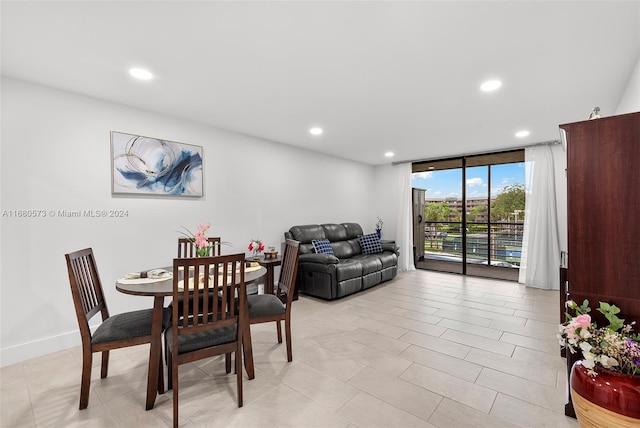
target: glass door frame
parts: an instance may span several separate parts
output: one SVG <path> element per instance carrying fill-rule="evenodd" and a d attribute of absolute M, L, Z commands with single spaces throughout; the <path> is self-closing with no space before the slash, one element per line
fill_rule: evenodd
<path fill-rule="evenodd" d="M 463 156 L 455 158 L 416 162 L 412 166 L 412 172 L 461 169 L 462 184 L 461 195 L 462 208 L 460 214 L 460 229 L 462 250 L 461 261 L 461 269 L 451 269 L 452 273 L 460 273 L 464 275 L 468 275 L 468 230 L 469 229 L 467 211 L 468 204 L 467 191 L 467 171 L 469 167 L 487 166 L 487 175 L 488 189 L 486 197 L 487 201 L 487 217 L 486 221 L 487 233 L 486 237 L 487 247 L 486 264 L 487 270 L 492 268 L 493 255 L 491 245 L 493 234 L 491 215 L 492 195 L 491 185 L 492 181 L 492 167 L 496 165 L 524 162 L 524 150 L 518 149 L 503 152 L 475 155 Z M 424 240 L 421 245 L 425 246 Z"/>

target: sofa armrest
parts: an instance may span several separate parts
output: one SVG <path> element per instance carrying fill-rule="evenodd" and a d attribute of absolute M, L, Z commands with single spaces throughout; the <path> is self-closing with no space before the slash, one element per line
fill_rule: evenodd
<path fill-rule="evenodd" d="M 397 246 L 394 240 L 382 240 L 381 243 L 382 249 L 385 251 L 390 251 L 399 255 L 399 246 Z"/>
<path fill-rule="evenodd" d="M 339 259 L 333 255 L 328 254 L 307 253 L 309 254 L 301 254 L 299 257 L 299 263 L 314 263 L 326 265 L 329 264 L 337 264 L 339 261 Z"/>

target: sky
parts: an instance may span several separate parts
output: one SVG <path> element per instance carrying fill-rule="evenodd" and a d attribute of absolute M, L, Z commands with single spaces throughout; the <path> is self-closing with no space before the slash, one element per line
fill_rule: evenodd
<path fill-rule="evenodd" d="M 425 199 L 454 197 L 462 198 L 462 169 L 447 170 L 416 173 L 412 174 L 412 187 L 425 189 Z M 496 165 L 491 166 L 491 197 L 494 198 L 501 193 L 505 186 L 516 184 L 525 184 L 525 166 L 524 162 L 510 164 Z M 467 198 L 487 197 L 489 191 L 488 166 L 467 168 Z"/>

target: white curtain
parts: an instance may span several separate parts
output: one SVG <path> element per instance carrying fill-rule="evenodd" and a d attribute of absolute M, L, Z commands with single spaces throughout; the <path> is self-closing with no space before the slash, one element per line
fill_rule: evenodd
<path fill-rule="evenodd" d="M 560 145 L 541 145 L 525 149 L 525 166 L 526 170 L 525 185 L 526 195 L 525 214 L 519 282 L 531 287 L 546 289 L 559 289 L 560 242 L 555 184 L 554 159 L 554 151 L 562 153 Z"/>
<path fill-rule="evenodd" d="M 396 228 L 396 243 L 400 249 L 400 255 L 398 263 L 398 271 L 404 271 L 415 270 L 413 255 L 413 238 L 412 229 L 413 225 L 412 214 L 412 199 L 411 178 L 412 170 L 411 163 L 402 163 L 394 166 L 397 173 L 397 195 L 398 199 L 396 205 L 398 207 Z"/>

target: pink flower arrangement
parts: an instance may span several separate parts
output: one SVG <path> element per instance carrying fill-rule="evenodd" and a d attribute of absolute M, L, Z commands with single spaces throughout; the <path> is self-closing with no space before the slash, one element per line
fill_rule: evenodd
<path fill-rule="evenodd" d="M 604 315 L 609 323 L 607 327 L 597 327 L 588 313 L 591 309 L 586 299 L 581 306 L 569 299 L 566 303 L 566 308 L 576 313 L 574 318 L 567 312 L 568 321 L 559 326 L 559 334 L 560 344 L 569 349 L 571 353 L 582 352 L 583 365 L 589 369 L 588 373 L 593 377 L 597 376 L 596 366 L 629 375 L 640 375 L 640 334 L 634 333 L 633 328 L 635 321 L 624 325 L 624 319 L 620 319 L 617 315 L 621 311 L 617 306 L 602 302 L 597 310 Z"/>
<path fill-rule="evenodd" d="M 196 249 L 198 256 L 202 257 L 208 255 L 212 245 L 210 245 L 207 237 L 206 233 L 210 228 L 210 223 L 205 223 L 200 224 L 197 230 L 194 235 Z"/>
<path fill-rule="evenodd" d="M 209 222 L 202 222 L 198 227 L 195 233 L 192 234 L 189 230 L 185 229 L 187 233 L 181 233 L 195 246 L 197 257 L 205 257 L 211 255 L 211 248 L 220 243 L 210 243 L 206 234 L 211 226 Z"/>

